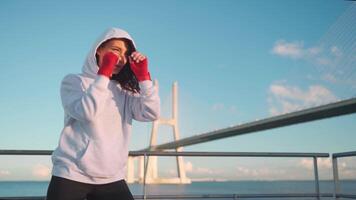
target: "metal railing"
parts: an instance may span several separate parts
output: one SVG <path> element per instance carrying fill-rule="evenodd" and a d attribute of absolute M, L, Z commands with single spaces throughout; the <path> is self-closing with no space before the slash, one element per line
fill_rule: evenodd
<path fill-rule="evenodd" d="M 348 152 L 338 153 L 332 154 L 332 163 L 333 169 L 334 187 L 334 197 L 335 199 L 342 198 L 349 198 L 356 199 L 356 195 L 354 194 L 344 194 L 340 193 L 340 182 L 339 177 L 338 162 L 338 158 L 345 157 L 352 157 L 356 156 L 356 151 L 352 151 L 354 152 Z M 356 187 L 355 190 L 356 192 Z"/>
<path fill-rule="evenodd" d="M 331 155 L 328 153 L 309 153 L 267 152 L 186 152 L 140 151 L 132 151 L 128 154 L 133 157 L 140 156 L 144 156 L 144 166 L 143 195 L 134 195 L 134 199 L 185 199 L 208 198 L 222 199 L 223 198 L 228 199 L 257 198 L 288 198 L 292 197 L 299 198 L 314 198 L 319 199 L 322 197 L 347 198 L 356 199 L 356 195 L 344 194 L 339 193 L 337 162 L 337 157 L 355 156 L 356 152 L 352 152 L 333 154 L 333 166 L 335 189 L 334 193 L 320 193 L 318 169 L 318 158 L 325 158 Z M 149 158 L 151 156 L 172 156 L 176 157 L 180 156 L 197 157 L 298 157 L 313 158 L 314 175 L 315 189 L 315 193 L 296 193 L 274 194 L 215 194 L 181 195 L 146 195 L 146 177 Z M 53 151 L 41 150 L 0 150 L 0 155 L 51 155 Z M 45 199 L 45 197 L 0 197 L 0 200 L 11 199 Z"/>
<path fill-rule="evenodd" d="M 326 194 L 321 194 L 320 191 L 317 158 L 322 157 L 329 157 L 329 153 L 290 153 L 284 152 L 280 153 L 272 152 L 212 152 L 161 152 L 138 151 L 129 153 L 132 156 L 144 156 L 144 176 L 143 199 L 153 199 L 157 198 L 157 194 L 155 197 L 146 194 L 146 178 L 148 162 L 148 156 L 186 156 L 193 157 L 191 156 L 202 157 L 204 156 L 209 157 L 309 157 L 313 158 L 314 173 L 315 189 L 315 193 L 309 194 L 305 193 L 301 194 L 217 194 L 187 195 L 165 195 L 164 199 L 171 199 L 202 198 L 234 198 L 232 199 L 241 198 L 269 198 L 298 197 L 315 197 L 319 200 L 321 196 L 322 197 L 333 197 L 332 193 Z"/>

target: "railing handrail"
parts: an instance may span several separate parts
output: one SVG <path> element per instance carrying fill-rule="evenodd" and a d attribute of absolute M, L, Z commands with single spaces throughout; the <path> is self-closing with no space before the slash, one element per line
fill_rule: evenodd
<path fill-rule="evenodd" d="M 353 156 L 356 156 L 356 151 L 351 151 L 349 152 L 336 153 L 332 154 L 333 159 L 334 158 L 347 157 Z"/>
<path fill-rule="evenodd" d="M 201 156 L 220 157 L 328 157 L 331 155 L 328 153 L 319 153 L 297 152 L 199 152 L 193 151 L 195 152 L 189 151 L 179 152 L 157 151 L 130 151 L 128 156 L 186 156 L 196 156 L 203 157 Z M 50 155 L 54 152 L 51 150 L 0 150 L 0 155 Z"/>
<path fill-rule="evenodd" d="M 17 150 L 9 149 L 7 150 L 0 150 L 0 155 L 51 155 L 53 152 L 53 150 Z"/>

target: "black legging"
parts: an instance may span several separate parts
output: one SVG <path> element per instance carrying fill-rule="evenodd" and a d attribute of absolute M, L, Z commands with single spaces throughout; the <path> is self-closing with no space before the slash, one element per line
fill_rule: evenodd
<path fill-rule="evenodd" d="M 63 178 L 54 176 L 52 176 L 50 183 L 48 187 L 47 196 L 47 200 L 85 200 L 83 199 L 92 200 L 134 200 L 134 199 L 127 185 L 125 180 L 122 180 L 106 184 L 98 184 L 100 185 L 83 183 Z"/>

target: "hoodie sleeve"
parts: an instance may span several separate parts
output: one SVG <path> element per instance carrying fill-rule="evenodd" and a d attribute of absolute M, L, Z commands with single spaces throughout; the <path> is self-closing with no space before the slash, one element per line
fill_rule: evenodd
<path fill-rule="evenodd" d="M 91 121 L 99 114 L 102 109 L 109 94 L 108 85 L 110 80 L 107 78 L 102 76 L 98 76 L 94 82 L 86 89 L 83 86 L 82 80 L 79 76 L 72 74 L 65 76 L 62 82 L 60 91 L 62 103 L 64 110 L 69 116 L 80 121 Z"/>
<path fill-rule="evenodd" d="M 158 119 L 160 115 L 160 99 L 158 93 L 158 87 L 153 85 L 152 81 L 148 80 L 140 82 L 139 83 L 140 90 L 140 95 L 136 96 L 130 96 L 129 99 L 129 105 L 133 119 L 144 122 L 153 121 Z"/>

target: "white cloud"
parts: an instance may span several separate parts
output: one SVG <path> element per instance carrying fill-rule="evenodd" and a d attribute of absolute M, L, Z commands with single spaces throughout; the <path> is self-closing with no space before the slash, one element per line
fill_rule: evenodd
<path fill-rule="evenodd" d="M 290 160 L 289 164 L 284 166 L 270 166 L 262 164 L 256 164 L 240 163 L 232 169 L 225 170 L 195 166 L 190 162 L 185 162 L 185 166 L 188 177 L 195 181 L 199 181 L 206 180 L 204 181 L 242 180 L 302 180 L 313 179 L 313 167 L 314 163 L 312 158 L 303 158 L 299 159 L 294 159 Z M 356 178 L 356 159 L 352 160 L 352 159 L 343 158 L 338 161 L 340 179 L 349 179 Z M 328 180 L 332 178 L 332 165 L 331 158 L 318 158 L 318 162 L 319 178 Z M 168 173 L 172 176 L 177 176 L 177 169 L 171 169 Z"/>
<path fill-rule="evenodd" d="M 330 158 L 318 158 L 317 161 L 318 167 L 320 170 L 323 169 L 331 169 L 332 167 L 332 163 Z M 302 167 L 310 170 L 314 168 L 314 163 L 313 159 L 309 158 L 310 159 L 304 158 L 299 161 L 298 165 Z"/>
<path fill-rule="evenodd" d="M 338 159 L 338 171 L 340 179 L 355 179 L 356 177 L 356 159 L 355 159 L 351 157 L 350 158 L 346 158 Z M 318 158 L 318 165 L 319 173 L 323 172 L 327 172 L 332 175 L 332 163 L 331 158 Z M 308 159 L 305 158 L 298 161 L 297 165 L 301 167 L 309 170 L 313 170 L 314 168 L 314 164 L 313 159 L 310 158 Z"/>
<path fill-rule="evenodd" d="M 356 177 L 356 158 L 354 157 L 346 157 L 344 158 L 339 158 L 338 161 L 338 167 L 340 179 L 355 179 Z"/>
<path fill-rule="evenodd" d="M 254 168 L 242 166 L 237 166 L 236 169 L 235 178 L 239 179 L 240 180 L 271 180 L 283 178 L 289 177 L 284 169 L 271 169 L 264 166 L 259 168 Z"/>
<path fill-rule="evenodd" d="M 11 174 L 10 171 L 6 170 L 0 170 L 0 177 L 2 177 L 7 176 Z"/>
<path fill-rule="evenodd" d="M 313 160 L 309 159 L 302 159 L 301 161 L 300 159 L 299 166 L 300 166 L 302 167 L 311 170 L 309 169 L 313 169 Z"/>
<path fill-rule="evenodd" d="M 318 72 L 318 81 L 326 81 L 333 84 L 342 85 L 356 89 L 356 80 L 352 73 L 356 59 L 355 54 L 356 48 L 351 49 L 347 49 L 347 45 L 346 47 L 345 44 L 340 44 L 336 45 L 326 41 L 315 46 L 305 47 L 303 41 L 290 42 L 283 40 L 277 40 L 272 48 L 271 53 L 279 56 L 284 57 L 290 58 L 294 60 L 303 60 L 313 64 L 319 72 Z"/>
<path fill-rule="evenodd" d="M 184 163 L 185 171 L 191 175 L 217 175 L 222 174 L 222 171 L 210 169 L 210 168 L 201 167 L 195 166 L 189 161 L 185 162 Z M 177 169 L 169 169 L 167 173 L 173 176 L 176 176 L 177 174 Z"/>
<path fill-rule="evenodd" d="M 308 48 L 304 47 L 304 42 L 302 41 L 292 42 L 288 42 L 284 40 L 279 40 L 275 42 L 275 43 L 271 51 L 273 54 L 284 57 L 288 57 L 294 59 L 301 59 L 306 60 L 319 65 L 326 66 L 333 66 L 337 64 L 337 59 L 344 55 L 338 46 L 334 45 L 328 48 L 319 46 L 313 46 Z M 325 52 L 324 48 L 327 48 Z"/>
<path fill-rule="evenodd" d="M 269 106 L 269 111 L 271 115 L 275 115 L 287 113 L 298 110 L 308 107 L 316 106 L 332 102 L 338 100 L 338 99 L 331 91 L 324 87 L 320 85 L 315 85 L 309 86 L 307 90 L 303 91 L 303 90 L 296 86 L 289 86 L 282 83 L 272 84 L 269 88 L 269 93 L 268 100 Z"/>
<path fill-rule="evenodd" d="M 293 41 L 277 40 L 271 50 L 272 54 L 282 57 L 291 58 L 289 59 L 304 61 L 312 65 L 314 69 L 309 72 L 314 75 L 313 81 L 326 82 L 338 88 L 338 93 L 345 98 L 353 96 L 356 90 L 356 76 L 354 71 L 356 60 L 356 48 L 349 43 L 345 42 L 346 40 L 342 43 L 335 41 L 324 40 L 313 46 L 306 47 L 303 41 Z M 285 109 L 290 110 L 294 110 L 301 106 L 299 105 L 288 102 L 280 102 L 285 104 Z M 274 115 L 281 113 L 279 108 L 272 107 L 268 111 Z M 305 76 L 310 80 L 310 73 Z"/>
<path fill-rule="evenodd" d="M 49 167 L 45 165 L 41 164 L 38 164 L 34 166 L 32 172 L 33 175 L 38 178 L 46 178 L 50 176 L 51 171 Z"/>
<path fill-rule="evenodd" d="M 304 46 L 304 42 L 302 41 L 291 42 L 287 42 L 284 40 L 280 40 L 276 42 L 275 42 L 274 46 L 271 51 L 273 54 L 294 59 L 310 59 L 312 60 L 317 58 L 321 55 L 323 51 L 323 47 L 314 46 L 309 48 L 305 48 Z M 333 52 L 335 53 L 334 55 L 339 52 L 337 47 L 335 46 L 336 47 L 332 48 Z"/>
<path fill-rule="evenodd" d="M 297 59 L 303 57 L 304 51 L 302 42 L 293 42 L 289 43 L 283 40 L 281 40 L 276 42 L 271 52 L 277 55 L 288 57 L 295 59 Z"/>
<path fill-rule="evenodd" d="M 195 168 L 194 172 L 197 174 L 207 174 L 211 175 L 213 174 L 217 174 L 217 172 L 211 169 L 202 167 L 198 167 L 196 168 Z"/>
<path fill-rule="evenodd" d="M 186 164 L 184 165 L 185 167 L 186 172 L 192 172 L 193 170 L 193 164 L 189 161 L 184 163 Z"/>
<path fill-rule="evenodd" d="M 339 171 L 339 175 L 340 179 L 355 179 L 356 177 L 356 172 L 355 168 L 354 170 L 349 170 L 346 169 L 342 170 L 340 173 Z"/>

